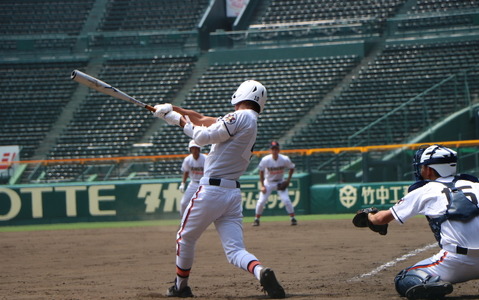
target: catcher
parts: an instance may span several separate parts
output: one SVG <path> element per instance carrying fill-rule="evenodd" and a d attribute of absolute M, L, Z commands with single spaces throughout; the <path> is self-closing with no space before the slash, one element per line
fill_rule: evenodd
<path fill-rule="evenodd" d="M 269 196 L 272 191 L 276 190 L 286 210 L 290 217 L 291 225 L 297 225 L 297 221 L 295 218 L 295 212 L 288 193 L 288 188 L 290 181 L 295 169 L 295 164 L 291 162 L 290 157 L 280 154 L 280 147 L 278 142 L 272 141 L 270 147 L 270 154 L 262 158 L 259 164 L 259 171 L 261 190 L 259 198 L 256 205 L 255 215 L 255 219 L 252 226 L 260 226 L 260 219 Z M 288 178 L 284 180 L 285 169 L 289 169 Z"/>
<path fill-rule="evenodd" d="M 435 299 L 442 298 L 453 291 L 453 284 L 470 280 L 479 279 L 479 217 L 478 199 L 479 195 L 479 183 L 476 177 L 465 174 L 456 174 L 457 160 L 456 152 L 448 148 L 438 145 L 422 147 L 416 152 L 413 162 L 417 182 L 410 186 L 408 194 L 388 210 L 379 211 L 374 208 L 359 210 L 353 220 L 353 224 L 358 227 L 368 227 L 372 230 L 382 235 L 387 234 L 387 224 L 394 220 L 402 224 L 414 215 L 425 215 L 441 250 L 437 254 L 401 271 L 395 278 L 395 288 L 400 295 L 412 299 Z"/>

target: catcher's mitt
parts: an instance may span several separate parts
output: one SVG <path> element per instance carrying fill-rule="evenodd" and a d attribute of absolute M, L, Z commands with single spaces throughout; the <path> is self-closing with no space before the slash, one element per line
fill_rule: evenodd
<path fill-rule="evenodd" d="M 358 227 L 369 227 L 372 231 L 377 232 L 381 235 L 386 235 L 387 233 L 388 224 L 380 225 L 375 225 L 369 221 L 368 216 L 369 212 L 374 214 L 378 212 L 377 208 L 371 207 L 373 208 L 369 208 L 358 210 L 352 221 L 355 226 Z"/>
<path fill-rule="evenodd" d="M 288 189 L 289 183 L 290 182 L 284 181 L 282 182 L 277 184 L 277 189 L 281 191 L 286 189 L 287 187 Z"/>

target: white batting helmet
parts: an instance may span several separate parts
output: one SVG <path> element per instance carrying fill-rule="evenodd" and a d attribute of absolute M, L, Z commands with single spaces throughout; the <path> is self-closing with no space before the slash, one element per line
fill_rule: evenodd
<path fill-rule="evenodd" d="M 194 140 L 192 140 L 189 142 L 188 149 L 189 149 L 193 147 L 196 147 L 201 149 L 201 147 L 197 144 L 196 143 Z"/>
<path fill-rule="evenodd" d="M 443 146 L 437 145 L 433 145 L 426 148 L 419 149 L 416 153 L 414 160 L 414 164 L 416 168 L 416 173 L 420 173 L 419 169 L 421 165 L 426 165 L 436 170 L 441 177 L 445 177 L 450 176 L 456 174 L 457 168 L 457 153 L 453 150 Z"/>
<path fill-rule="evenodd" d="M 234 105 L 240 102 L 245 101 L 252 101 L 258 104 L 260 108 L 260 112 L 262 112 L 267 99 L 267 91 L 265 87 L 260 83 L 256 81 L 252 80 L 247 80 L 240 85 L 236 91 L 232 96 L 231 103 Z"/>

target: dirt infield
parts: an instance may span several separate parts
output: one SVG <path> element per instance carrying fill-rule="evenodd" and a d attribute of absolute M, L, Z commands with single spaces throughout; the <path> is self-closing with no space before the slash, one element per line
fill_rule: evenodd
<path fill-rule="evenodd" d="M 146 299 L 167 298 L 163 295 L 174 278 L 175 266 L 174 242 L 176 231 L 176 226 L 103 229 L 89 229 L 0 233 L 0 299 Z M 296 299 L 401 299 L 394 289 L 393 278 L 400 270 L 436 252 L 439 248 L 433 247 L 414 255 L 413 251 L 434 243 L 434 238 L 423 218 L 414 218 L 405 225 L 391 224 L 388 236 L 380 236 L 366 229 L 353 228 L 350 220 L 302 221 L 299 215 L 298 226 L 290 226 L 286 216 L 284 222 L 262 222 L 261 227 L 253 227 L 247 222 L 244 227 L 247 249 L 258 257 L 264 265 L 272 267 L 286 290 L 287 298 Z M 214 227 L 210 227 L 201 238 L 197 246 L 197 256 L 191 273 L 190 284 L 197 299 L 267 299 L 254 276 L 227 263 Z M 479 281 L 456 284 L 450 299 L 479 299 Z"/>

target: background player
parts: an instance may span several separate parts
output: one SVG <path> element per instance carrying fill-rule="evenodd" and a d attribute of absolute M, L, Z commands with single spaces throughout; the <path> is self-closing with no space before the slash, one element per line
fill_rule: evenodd
<path fill-rule="evenodd" d="M 183 161 L 181 169 L 182 173 L 182 181 L 178 189 L 184 194 L 181 200 L 180 207 L 180 216 L 182 217 L 185 210 L 190 200 L 197 189 L 199 185 L 199 181 L 203 175 L 204 171 L 204 165 L 206 156 L 200 152 L 202 148 L 193 141 L 195 140 L 190 140 L 188 147 L 190 153 Z M 190 180 L 188 186 L 185 191 L 186 182 L 189 177 Z"/>
<path fill-rule="evenodd" d="M 185 210 L 177 236 L 176 277 L 174 285 L 168 289 L 167 296 L 174 297 L 193 297 L 192 293 L 188 283 L 190 272 L 194 261 L 195 247 L 197 240 L 208 226 L 213 222 L 220 237 L 227 258 L 230 263 L 251 273 L 255 276 L 271 298 L 285 298 L 284 290 L 277 280 L 274 272 L 269 268 L 264 267 L 255 256 L 245 249 L 242 224 L 242 200 L 239 179 L 248 166 L 257 134 L 257 119 L 265 104 L 267 97 L 266 89 L 261 83 L 250 80 L 242 83 L 233 95 L 231 101 L 235 107 L 235 111 L 221 118 L 207 117 L 197 112 L 168 104 L 156 105 L 154 115 L 163 119 L 170 125 L 179 125 L 188 136 L 193 138 L 196 143 L 201 146 L 212 144 L 210 152 L 206 158 L 204 175 L 200 181 L 200 185 Z"/>
<path fill-rule="evenodd" d="M 268 155 L 262 158 L 259 164 L 260 185 L 261 187 L 259 198 L 256 205 L 255 215 L 255 219 L 252 226 L 260 226 L 260 218 L 271 193 L 276 190 L 285 208 L 291 219 L 291 225 L 297 225 L 297 221 L 295 218 L 295 212 L 288 193 L 288 187 L 295 169 L 295 164 L 291 162 L 290 157 L 280 154 L 280 147 L 278 142 L 272 141 L 270 147 L 271 154 Z M 286 169 L 289 169 L 287 180 L 284 180 L 284 174 Z"/>
<path fill-rule="evenodd" d="M 479 208 L 478 204 L 479 190 L 479 183 L 476 177 L 464 174 L 456 175 L 457 161 L 457 155 L 455 151 L 439 145 L 433 145 L 417 150 L 414 159 L 415 173 L 418 181 L 409 188 L 409 193 L 389 210 L 375 211 L 368 209 L 364 212 L 359 211 L 357 216 L 365 216 L 368 224 L 362 227 L 368 226 L 374 231 L 381 226 L 385 226 L 394 219 L 402 224 L 414 215 L 425 215 L 441 249 L 437 254 L 401 271 L 395 278 L 396 289 L 401 296 L 405 296 L 409 299 L 437 299 L 452 292 L 453 288 L 452 283 L 463 282 L 479 278 Z M 381 232 L 386 235 L 386 230 Z"/>

